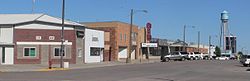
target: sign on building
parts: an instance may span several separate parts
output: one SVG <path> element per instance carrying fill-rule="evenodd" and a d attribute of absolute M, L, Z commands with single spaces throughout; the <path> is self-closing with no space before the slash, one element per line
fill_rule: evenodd
<path fill-rule="evenodd" d="M 156 43 L 142 43 L 142 47 L 158 47 L 158 44 Z"/>
<path fill-rule="evenodd" d="M 151 32 L 152 24 L 151 23 L 147 23 L 146 25 L 146 29 L 147 33 L 146 32 L 147 41 L 150 41 L 151 39 Z"/>

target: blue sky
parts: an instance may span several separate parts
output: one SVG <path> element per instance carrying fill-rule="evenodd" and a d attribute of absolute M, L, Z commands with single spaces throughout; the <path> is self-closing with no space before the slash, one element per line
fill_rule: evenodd
<path fill-rule="evenodd" d="M 230 32 L 236 35 L 238 44 L 238 50 L 245 49 L 250 49 L 250 39 L 248 35 L 250 27 L 250 9 L 249 11 L 250 5 L 249 6 L 250 0 L 66 0 L 66 18 L 74 21 L 85 22 L 113 21 L 118 21 L 129 22 L 129 17 L 130 9 L 140 10 L 144 9 L 148 11 L 148 13 L 135 13 L 134 18 L 134 22 L 136 25 L 143 26 L 148 22 L 152 23 L 153 27 L 152 31 L 153 37 L 172 39 L 174 40 L 178 39 L 182 39 L 183 31 L 183 26 L 186 25 L 191 26 L 195 26 L 196 28 L 187 27 L 186 40 L 190 42 L 197 42 L 197 32 L 201 30 L 201 43 L 208 44 L 208 36 L 211 35 L 212 37 L 212 43 L 217 45 L 219 40 L 218 38 L 220 26 L 220 14 L 223 10 L 227 10 L 229 13 L 229 24 Z M 32 0 L 1 0 L 0 5 L 0 13 L 4 14 L 7 13 L 31 13 L 32 7 Z M 61 0 L 36 0 L 34 13 L 43 13 L 58 17 L 62 16 L 61 15 Z"/>

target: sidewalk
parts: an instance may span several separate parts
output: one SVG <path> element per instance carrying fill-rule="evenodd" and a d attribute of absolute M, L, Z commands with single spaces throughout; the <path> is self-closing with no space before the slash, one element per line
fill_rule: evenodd
<path fill-rule="evenodd" d="M 138 64 L 153 63 L 160 62 L 159 57 L 151 57 L 150 60 L 142 59 L 144 60 L 132 60 L 132 62 L 130 63 L 126 63 L 126 60 L 119 61 L 113 62 L 104 62 L 96 63 L 80 64 L 70 64 L 68 69 L 65 70 L 76 69 L 83 69 L 90 68 L 103 67 L 110 66 L 123 65 Z M 48 69 L 48 65 L 38 64 L 16 64 L 14 65 L 0 65 L 0 72 L 18 72 L 35 71 L 50 71 L 45 69 Z M 54 67 L 59 68 L 59 64 L 53 64 L 52 67 Z"/>

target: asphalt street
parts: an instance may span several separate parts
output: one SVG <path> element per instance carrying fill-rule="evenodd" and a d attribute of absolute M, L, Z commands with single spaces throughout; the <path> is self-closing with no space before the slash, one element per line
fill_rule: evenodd
<path fill-rule="evenodd" d="M 96 68 L 80 69 L 62 71 L 42 72 L 0 72 L 0 81 L 250 81 L 250 72 L 246 71 L 246 69 L 250 68 L 250 67 L 244 67 L 237 61 L 232 61 L 234 60 L 229 61 L 207 60 L 202 60 L 198 61 L 182 61 L 160 62 L 156 63 L 136 64 L 122 65 L 114 66 L 100 67 Z"/>

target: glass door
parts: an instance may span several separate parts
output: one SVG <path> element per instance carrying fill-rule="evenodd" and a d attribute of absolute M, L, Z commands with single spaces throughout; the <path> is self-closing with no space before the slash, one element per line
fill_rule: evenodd
<path fill-rule="evenodd" d="M 5 63 L 5 47 L 2 47 L 2 59 L 1 57 L 2 61 L 1 63 Z"/>

